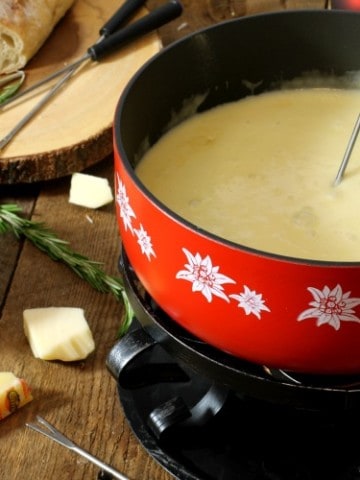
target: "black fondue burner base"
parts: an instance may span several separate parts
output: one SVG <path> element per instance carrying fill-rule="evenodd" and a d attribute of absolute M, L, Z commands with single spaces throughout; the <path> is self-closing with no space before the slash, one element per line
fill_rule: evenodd
<path fill-rule="evenodd" d="M 162 312 L 141 287 L 123 251 L 120 264 L 128 297 L 137 317 L 130 330 L 111 350 L 107 359 L 107 366 L 117 382 L 120 401 L 131 428 L 149 454 L 178 480 L 360 480 L 360 443 L 357 439 L 360 428 L 360 377 L 317 377 L 297 375 L 295 379 L 288 377 L 286 372 L 274 371 L 239 360 L 207 345 L 193 337 L 178 326 Z"/>
<path fill-rule="evenodd" d="M 118 383 L 119 397 L 125 414 L 135 434 L 149 454 L 177 479 L 182 480 L 360 480 L 360 442 L 356 440 L 360 429 L 360 414 L 345 412 L 334 414 L 301 410 L 247 397 L 230 391 L 218 413 L 200 426 L 186 425 L 186 421 L 168 429 L 163 437 L 156 434 L 149 418 L 159 407 L 176 398 L 184 399 L 190 405 L 212 387 L 211 382 L 187 369 L 182 379 L 174 367 L 174 373 L 167 382 L 165 376 L 157 382 L 153 373 L 147 385 L 135 380 L 133 385 L 129 384 L 125 387 Z M 149 371 L 153 365 L 155 370 L 161 371 L 161 365 L 170 372 L 169 366 L 175 362 L 158 344 L 137 358 L 132 365 L 133 371 Z"/>

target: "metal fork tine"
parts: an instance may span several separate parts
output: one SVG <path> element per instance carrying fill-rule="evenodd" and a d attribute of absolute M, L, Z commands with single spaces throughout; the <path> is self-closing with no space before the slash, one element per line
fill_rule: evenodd
<path fill-rule="evenodd" d="M 77 453 L 96 465 L 103 470 L 109 473 L 114 479 L 123 480 L 129 480 L 128 478 L 113 468 L 109 465 L 99 459 L 77 445 L 64 435 L 51 424 L 41 417 L 42 416 L 37 415 L 36 418 L 40 426 L 35 423 L 26 423 L 26 426 L 39 433 L 53 440 L 63 446 Z"/>
<path fill-rule="evenodd" d="M 52 433 L 44 431 L 42 428 L 34 424 L 28 423 L 27 422 L 26 426 L 39 433 L 51 439 L 64 446 L 69 447 L 69 446 L 58 438 L 55 437 Z"/>
<path fill-rule="evenodd" d="M 52 425 L 40 416 L 36 416 L 37 421 L 47 429 L 45 429 L 33 423 L 27 423 L 26 425 L 30 428 L 57 442 L 62 445 L 72 449 L 76 446 L 75 444 Z"/>

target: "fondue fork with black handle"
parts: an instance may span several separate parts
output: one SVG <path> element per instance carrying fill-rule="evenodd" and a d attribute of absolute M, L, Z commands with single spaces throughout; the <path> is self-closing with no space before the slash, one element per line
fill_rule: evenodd
<path fill-rule="evenodd" d="M 116 13 L 100 30 L 101 35 L 97 42 L 87 49 L 87 52 L 79 59 L 36 84 L 36 88 L 43 84 L 64 73 L 66 75 L 55 84 L 52 88 L 18 123 L 7 135 L 0 140 L 0 150 L 4 148 L 26 124 L 56 93 L 74 74 L 83 63 L 88 60 L 97 61 L 108 55 L 138 37 L 144 35 L 153 31 L 177 17 L 182 13 L 182 4 L 177 0 L 170 0 L 165 4 L 155 9 L 145 16 L 125 27 L 115 31 L 140 5 L 145 2 L 142 0 L 126 0 L 125 4 L 119 9 Z M 27 89 L 2 104 L 2 107 L 30 92 L 30 89 Z"/>

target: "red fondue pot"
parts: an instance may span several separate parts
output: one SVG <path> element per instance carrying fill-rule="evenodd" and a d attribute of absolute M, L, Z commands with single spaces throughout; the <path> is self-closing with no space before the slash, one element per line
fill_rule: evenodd
<path fill-rule="evenodd" d="M 114 130 L 116 210 L 122 244 L 133 268 L 145 289 L 172 319 L 200 339 L 228 353 L 254 363 L 296 372 L 320 374 L 360 374 L 360 245 L 358 262 L 351 263 L 304 260 L 271 254 L 232 243 L 200 229 L 171 211 L 151 194 L 137 178 L 134 168 L 144 152 L 177 122 L 184 120 L 196 111 L 203 111 L 222 103 L 239 99 L 249 94 L 248 84 L 256 86 L 254 94 L 273 88 L 276 83 L 316 70 L 323 76 L 360 70 L 360 14 L 346 11 L 296 10 L 250 16 L 225 22 L 192 34 L 164 49 L 144 65 L 131 80 L 122 94 L 115 113 Z"/>

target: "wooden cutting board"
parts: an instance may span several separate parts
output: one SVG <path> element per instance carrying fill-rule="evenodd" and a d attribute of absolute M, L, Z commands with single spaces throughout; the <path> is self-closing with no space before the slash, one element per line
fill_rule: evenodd
<path fill-rule="evenodd" d="M 0 153 L 0 184 L 29 183 L 58 178 L 83 169 L 103 159 L 112 152 L 112 124 L 116 105 L 125 86 L 137 70 L 152 56 L 160 50 L 161 43 L 157 34 L 153 33 L 136 40 L 117 52 L 99 62 L 87 62 L 56 95 L 16 136 Z M 26 84 L 22 88 L 32 84 L 52 72 L 81 57 L 98 38 L 100 28 L 120 6 L 123 1 L 115 0 L 78 0 L 72 8 L 59 23 L 39 52 L 29 63 L 26 68 Z M 49 90 L 48 85 L 4 108 L 0 112 L 0 138 L 4 137 L 19 121 L 44 95 Z M 136 16 L 148 13 L 144 8 Z"/>

